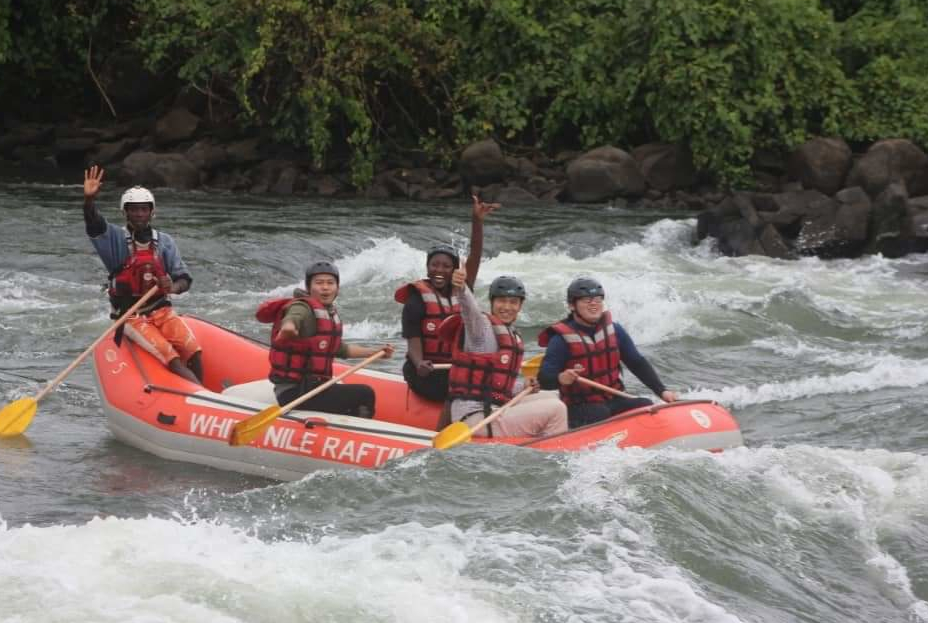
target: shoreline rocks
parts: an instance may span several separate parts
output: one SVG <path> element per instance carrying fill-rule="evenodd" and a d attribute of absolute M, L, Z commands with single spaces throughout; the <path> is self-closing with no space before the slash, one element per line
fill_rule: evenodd
<path fill-rule="evenodd" d="M 892 138 L 878 141 L 857 155 L 842 138 L 814 137 L 787 155 L 765 152 L 754 156 L 758 191 L 721 192 L 707 184 L 694 165 L 690 150 L 681 144 L 649 143 L 626 150 L 607 144 L 585 152 L 564 152 L 551 157 L 541 154 L 507 155 L 492 138 L 465 147 L 454 171 L 410 159 L 380 163 L 368 188 L 354 188 L 344 162 L 321 169 L 304 153 L 261 136 L 247 136 L 179 102 L 163 113 L 104 125 L 7 123 L 0 138 L 0 179 L 23 175 L 49 182 L 78 182 L 82 169 L 95 163 L 106 168 L 108 179 L 121 183 L 185 189 L 208 188 L 255 194 L 432 201 L 468 196 L 473 188 L 486 200 L 513 203 L 553 202 L 596 203 L 617 201 L 648 209 L 661 208 L 697 211 L 697 240 L 714 237 L 721 253 L 734 256 L 756 254 L 785 259 L 811 255 L 834 259 L 878 252 L 891 257 L 928 250 L 928 156 L 910 140 Z"/>

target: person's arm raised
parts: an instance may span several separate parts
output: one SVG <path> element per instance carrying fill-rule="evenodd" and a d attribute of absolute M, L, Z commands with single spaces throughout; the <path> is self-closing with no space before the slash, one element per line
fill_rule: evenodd
<path fill-rule="evenodd" d="M 498 203 L 487 203 L 480 200 L 476 194 L 472 194 L 473 204 L 469 255 L 465 264 L 465 269 L 467 274 L 466 283 L 472 291 L 474 286 L 479 269 L 482 254 L 483 242 L 483 223 L 486 216 L 502 206 Z"/>

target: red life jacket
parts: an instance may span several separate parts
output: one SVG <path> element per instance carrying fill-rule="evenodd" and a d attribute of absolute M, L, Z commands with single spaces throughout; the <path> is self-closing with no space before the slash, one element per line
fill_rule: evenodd
<path fill-rule="evenodd" d="M 605 311 L 596 327 L 593 337 L 578 331 L 564 321 L 558 322 L 542 331 L 538 337 L 538 344 L 544 347 L 548 344 L 550 337 L 556 334 L 561 335 L 568 347 L 570 354 L 564 369 L 583 367 L 583 376 L 597 382 L 619 390 L 624 390 L 621 376 L 619 344 L 610 312 Z M 612 397 L 603 392 L 579 382 L 575 382 L 569 386 L 560 385 L 560 395 L 563 401 L 569 405 L 603 402 Z"/>
<path fill-rule="evenodd" d="M 461 399 L 482 401 L 488 411 L 490 404 L 501 404 L 508 401 L 513 395 L 513 386 L 520 373 L 524 350 L 521 336 L 514 330 L 493 316 L 487 314 L 495 333 L 498 350 L 493 353 L 475 353 L 462 350 L 464 339 L 464 326 L 461 316 L 457 314 L 445 319 L 439 329 L 441 337 L 452 344 L 452 365 L 449 375 L 449 396 L 452 400 Z"/>
<path fill-rule="evenodd" d="M 451 361 L 452 353 L 452 343 L 442 340 L 438 333 L 440 324 L 449 316 L 460 313 L 460 304 L 456 296 L 444 297 L 426 278 L 402 286 L 395 291 L 394 298 L 398 303 L 405 304 L 409 296 L 410 288 L 415 288 L 419 293 L 424 304 L 425 313 L 421 321 L 422 345 L 424 359 L 437 363 L 447 363 Z"/>
<path fill-rule="evenodd" d="M 110 275 L 108 294 L 114 307 L 121 313 L 130 307 L 153 286 L 158 285 L 158 279 L 167 274 L 160 256 L 158 232 L 152 228 L 152 239 L 146 247 L 140 247 L 134 240 L 131 232 L 126 228 L 126 241 L 129 251 L 129 256 L 119 268 Z M 171 304 L 162 294 L 158 294 L 138 313 L 148 313 L 159 307 Z"/>
<path fill-rule="evenodd" d="M 334 359 L 341 346 L 342 324 L 338 315 L 333 307 L 331 315 L 325 305 L 315 299 L 308 297 L 274 299 L 262 303 L 256 313 L 256 318 L 262 323 L 273 323 L 269 359 L 271 366 L 269 379 L 276 382 L 287 381 L 301 383 L 305 381 L 324 381 L 332 378 L 332 368 Z M 316 318 L 316 333 L 312 337 L 304 338 L 299 337 L 285 341 L 277 340 L 281 323 L 288 307 L 296 301 L 302 301 L 310 307 Z"/>

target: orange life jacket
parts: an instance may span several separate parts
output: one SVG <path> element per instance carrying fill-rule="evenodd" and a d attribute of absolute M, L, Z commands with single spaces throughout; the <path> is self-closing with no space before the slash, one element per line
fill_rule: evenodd
<path fill-rule="evenodd" d="M 269 359 L 271 366 L 269 378 L 274 382 L 289 381 L 301 383 L 305 381 L 324 381 L 331 378 L 334 359 L 341 346 L 342 324 L 338 315 L 334 308 L 329 312 L 325 305 L 315 299 L 308 297 L 276 299 L 264 302 L 257 310 L 256 317 L 262 323 L 273 323 Z M 302 301 L 310 307 L 316 319 L 316 334 L 306 338 L 299 337 L 284 341 L 278 339 L 281 323 L 288 307 L 296 301 Z"/>
<path fill-rule="evenodd" d="M 449 396 L 452 400 L 461 399 L 482 401 L 488 411 L 490 404 L 501 404 L 506 402 L 513 396 L 513 386 L 520 373 L 524 350 L 522 338 L 517 332 L 493 316 L 488 314 L 496 338 L 498 350 L 493 353 L 474 353 L 463 350 L 464 326 L 461 316 L 457 314 L 446 319 L 439 328 L 441 337 L 452 344 L 452 365 L 449 375 Z"/>
<path fill-rule="evenodd" d="M 582 376 L 616 389 L 623 390 L 620 365 L 621 359 L 618 341 L 610 311 L 605 311 L 595 329 L 593 337 L 578 331 L 565 321 L 560 321 L 542 331 L 538 337 L 538 344 L 544 347 L 548 344 L 550 337 L 556 334 L 561 335 L 568 347 L 570 354 L 564 369 L 583 368 Z M 561 398 L 568 405 L 603 402 L 612 397 L 603 392 L 580 382 L 575 382 L 570 385 L 560 387 Z"/>
<path fill-rule="evenodd" d="M 439 336 L 438 331 L 440 324 L 449 316 L 460 313 L 460 304 L 456 296 L 444 297 L 426 278 L 402 286 L 395 291 L 394 298 L 398 303 L 405 304 L 408 298 L 411 287 L 418 291 L 424 304 L 425 312 L 421 322 L 422 344 L 424 359 L 437 363 L 447 363 L 451 361 L 452 351 L 452 344 Z"/>

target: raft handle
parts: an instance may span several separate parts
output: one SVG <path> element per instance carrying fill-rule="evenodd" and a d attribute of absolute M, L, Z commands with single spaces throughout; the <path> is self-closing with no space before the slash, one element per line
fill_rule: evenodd
<path fill-rule="evenodd" d="M 157 416 L 157 421 L 162 424 L 167 425 L 174 425 L 177 416 L 167 414 L 163 412 L 159 412 Z"/>

